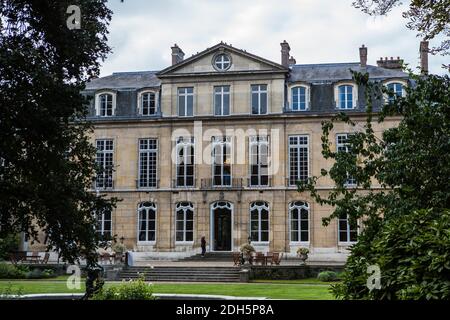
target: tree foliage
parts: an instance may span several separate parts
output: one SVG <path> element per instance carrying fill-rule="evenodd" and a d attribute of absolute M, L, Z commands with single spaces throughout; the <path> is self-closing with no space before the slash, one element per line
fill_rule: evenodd
<path fill-rule="evenodd" d="M 88 191 L 92 185 L 92 179 L 96 172 L 95 149 L 90 141 L 91 126 L 84 120 L 87 113 L 86 102 L 80 93 L 88 79 L 99 74 L 99 65 L 110 51 L 106 42 L 107 27 L 112 15 L 104 0 L 84 0 L 70 1 L 52 0 L 46 1 L 0 0 L 0 158 L 2 162 L 0 168 L 0 237 L 9 234 L 24 232 L 32 239 L 36 239 L 40 229 L 47 235 L 46 242 L 49 249 L 58 248 L 64 261 L 73 262 L 81 255 L 85 256 L 90 264 L 96 261 L 95 251 L 99 239 L 94 229 L 96 217 L 93 213 L 101 214 L 115 205 L 115 199 L 108 199 Z M 78 5 L 81 10 L 81 29 L 70 30 L 66 23 L 69 16 L 66 12 L 69 5 Z"/>
<path fill-rule="evenodd" d="M 423 78 L 410 74 L 411 85 L 406 88 L 406 96 L 396 98 L 386 105 L 378 115 L 372 112 L 373 101 L 385 95 L 394 95 L 378 83 L 369 81 L 367 74 L 354 74 L 355 81 L 366 88 L 367 120 L 360 129 L 347 115 L 341 114 L 330 120 L 322 122 L 322 154 L 327 159 L 334 160 L 331 169 L 321 169 L 321 176 L 310 178 L 307 183 L 299 183 L 299 191 L 309 191 L 317 202 L 333 206 L 334 212 L 323 221 L 324 225 L 342 215 L 348 215 L 351 221 L 359 220 L 363 228 L 347 262 L 343 283 L 334 287 L 335 294 L 340 297 L 353 299 L 372 298 L 449 298 L 448 279 L 450 266 L 449 255 L 444 253 L 450 245 L 448 211 L 450 201 L 450 78 L 431 75 Z M 348 136 L 349 152 L 335 152 L 329 138 L 336 121 L 343 121 L 353 127 L 354 134 Z M 366 285 L 368 264 L 377 264 L 381 267 L 382 279 L 382 289 L 370 291 Z M 384 131 L 381 138 L 376 135 L 372 126 L 374 121 L 384 122 L 386 117 L 400 117 L 398 126 Z M 317 180 L 326 176 L 330 177 L 336 185 L 327 196 L 321 196 L 316 187 Z M 345 186 L 349 175 L 356 179 L 356 188 Z M 423 227 L 420 231 L 411 227 L 419 221 Z M 405 273 L 415 273 L 417 277 L 406 277 Z M 413 229 L 407 231 L 405 225 Z"/>
<path fill-rule="evenodd" d="M 448 54 L 450 49 L 450 0 L 411 0 L 409 6 L 408 10 L 403 13 L 403 17 L 409 20 L 406 25 L 409 29 L 417 31 L 417 36 L 423 38 L 423 40 L 430 40 L 442 34 L 446 39 L 441 42 L 440 45 L 431 49 L 431 53 L 435 53 Z M 353 6 L 360 9 L 364 12 L 370 15 L 385 15 L 390 12 L 393 8 L 401 5 L 403 1 L 399 0 L 354 0 Z"/>

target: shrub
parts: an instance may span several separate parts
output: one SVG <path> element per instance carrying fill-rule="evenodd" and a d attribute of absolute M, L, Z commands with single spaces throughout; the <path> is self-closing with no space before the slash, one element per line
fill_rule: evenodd
<path fill-rule="evenodd" d="M 154 300 L 155 298 L 153 295 L 153 289 L 151 284 L 147 284 L 142 278 L 133 281 L 125 282 L 121 283 L 123 284 L 111 286 L 106 288 L 102 288 L 100 292 L 95 294 L 92 298 L 94 300 Z"/>
<path fill-rule="evenodd" d="M 42 270 L 37 268 L 33 269 L 33 270 L 26 273 L 26 278 L 29 279 L 39 279 L 55 277 L 56 275 L 52 269 L 46 269 Z"/>
<path fill-rule="evenodd" d="M 12 251 L 17 251 L 19 246 L 19 236 L 17 235 L 9 235 L 4 238 L 0 238 L 0 260 L 7 260 L 9 257 L 9 253 Z"/>
<path fill-rule="evenodd" d="M 336 281 L 338 280 L 338 276 L 336 272 L 332 271 L 322 271 L 324 272 L 320 272 L 317 277 L 320 281 L 325 282 L 329 282 Z"/>
<path fill-rule="evenodd" d="M 0 263 L 0 279 L 21 279 L 25 278 L 26 274 L 26 273 L 15 266 L 11 264 L 4 263 Z"/>
<path fill-rule="evenodd" d="M 307 248 L 302 247 L 297 250 L 297 255 L 305 255 L 309 254 L 309 249 Z"/>

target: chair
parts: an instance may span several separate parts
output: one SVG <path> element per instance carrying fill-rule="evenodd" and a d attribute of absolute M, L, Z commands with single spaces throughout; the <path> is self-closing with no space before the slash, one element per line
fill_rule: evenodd
<path fill-rule="evenodd" d="M 275 253 L 277 252 L 273 253 L 271 261 L 271 266 L 272 264 L 279 265 L 280 265 L 281 260 L 282 256 L 282 253 Z"/>
<path fill-rule="evenodd" d="M 256 252 L 254 262 L 255 260 L 255 264 L 261 263 L 261 265 L 264 265 L 265 263 L 265 258 L 263 253 L 261 252 Z"/>
<path fill-rule="evenodd" d="M 47 264 L 49 260 L 50 255 L 47 251 L 44 255 L 43 259 L 41 261 L 42 264 Z"/>
<path fill-rule="evenodd" d="M 233 252 L 232 254 L 234 266 L 240 266 L 241 264 L 241 253 L 239 252 Z"/>

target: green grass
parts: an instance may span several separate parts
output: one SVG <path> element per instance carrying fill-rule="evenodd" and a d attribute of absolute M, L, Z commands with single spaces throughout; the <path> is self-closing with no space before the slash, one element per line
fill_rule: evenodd
<path fill-rule="evenodd" d="M 197 294 L 224 295 L 244 297 L 265 297 L 275 299 L 321 300 L 329 300 L 334 298 L 329 291 L 329 284 L 318 284 L 313 279 L 309 279 L 309 284 L 306 279 L 296 281 L 306 281 L 301 283 L 292 281 L 282 282 L 277 281 L 240 284 L 212 284 L 194 283 L 190 284 L 180 283 L 158 283 L 154 284 L 154 293 Z M 16 293 L 20 290 L 21 294 L 44 293 L 77 293 L 84 292 L 84 285 L 83 281 L 79 290 L 69 290 L 66 286 L 65 282 L 60 280 L 11 280 L 2 280 L 0 283 L 0 293 L 9 288 L 12 294 Z M 107 282 L 106 287 L 115 284 L 114 282 Z"/>

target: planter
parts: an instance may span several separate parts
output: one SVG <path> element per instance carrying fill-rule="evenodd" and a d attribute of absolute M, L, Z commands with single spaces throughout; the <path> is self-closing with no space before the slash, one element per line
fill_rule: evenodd
<path fill-rule="evenodd" d="M 308 254 L 299 254 L 299 257 L 302 262 L 302 264 L 305 264 L 305 262 L 308 258 Z"/>

